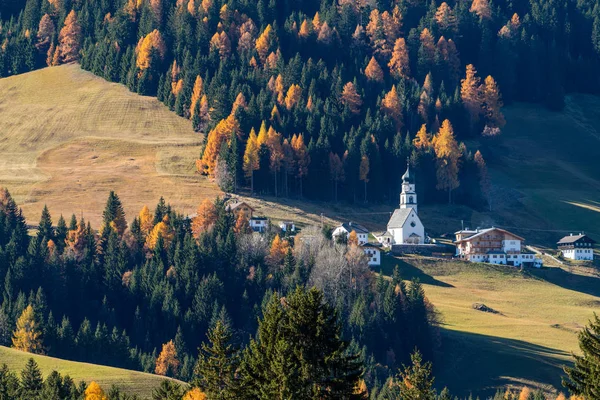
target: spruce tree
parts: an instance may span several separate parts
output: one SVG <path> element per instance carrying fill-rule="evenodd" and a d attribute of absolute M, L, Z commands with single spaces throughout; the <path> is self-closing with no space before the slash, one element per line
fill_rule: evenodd
<path fill-rule="evenodd" d="M 202 343 L 198 361 L 194 372 L 195 378 L 193 384 L 200 387 L 206 393 L 209 398 L 222 400 L 231 399 L 236 399 L 236 392 L 238 385 L 236 375 L 236 371 L 239 365 L 239 354 L 238 350 L 232 343 L 232 332 L 229 325 L 220 319 L 218 319 L 207 335 L 209 343 Z"/>
<path fill-rule="evenodd" d="M 47 240 L 54 240 L 54 229 L 52 225 L 52 221 L 51 216 L 48 209 L 46 205 L 44 206 L 39 224 L 38 235 L 38 240 L 41 241 L 44 237 Z"/>
<path fill-rule="evenodd" d="M 360 399 L 364 395 L 354 393 L 363 371 L 356 354 L 348 354 L 348 343 L 341 339 L 341 328 L 335 310 L 325 302 L 322 292 L 314 288 L 309 290 L 298 288 L 288 298 L 272 297 L 260 321 L 257 336 L 245 350 L 241 366 L 242 384 L 242 398 L 270 399 L 275 398 L 314 399 Z"/>
<path fill-rule="evenodd" d="M 434 379 L 431 375 L 432 367 L 430 362 L 423 363 L 422 355 L 419 351 L 415 351 L 411 356 L 412 365 L 403 369 L 400 373 L 398 379 L 399 383 L 400 395 L 403 400 L 436 400 L 436 392 L 433 386 Z"/>
<path fill-rule="evenodd" d="M 564 369 L 567 377 L 563 379 L 563 384 L 573 395 L 582 396 L 587 399 L 600 399 L 600 318 L 594 312 L 594 317 L 584 329 L 579 334 L 579 344 L 582 354 L 581 356 L 573 355 L 575 362 L 574 367 L 567 367 Z"/>
<path fill-rule="evenodd" d="M 30 358 L 21 373 L 19 392 L 21 399 L 42 399 L 40 395 L 43 388 L 43 377 L 38 365 L 33 358 Z"/>

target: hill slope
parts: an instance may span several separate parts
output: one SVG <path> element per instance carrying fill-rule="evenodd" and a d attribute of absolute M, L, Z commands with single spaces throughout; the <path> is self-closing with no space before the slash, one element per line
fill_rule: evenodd
<path fill-rule="evenodd" d="M 113 385 L 120 387 L 125 392 L 131 394 L 136 394 L 144 398 L 150 398 L 152 391 L 166 378 L 156 375 L 134 371 L 92 364 L 64 360 L 56 358 L 32 354 L 1 346 L 0 347 L 0 364 L 6 363 L 12 371 L 20 372 L 27 362 L 28 358 L 35 358 L 45 378 L 51 371 L 55 370 L 63 375 L 69 375 L 76 383 L 82 380 L 88 382 L 95 381 L 107 390 Z"/>
<path fill-rule="evenodd" d="M 383 273 L 390 274 L 395 264 L 399 265 L 402 277 L 406 279 L 417 277 L 423 282 L 426 294 L 442 316 L 440 360 L 435 366 L 437 385 L 449 387 L 452 393 L 461 396 L 475 395 L 482 396 L 493 395 L 496 389 L 505 385 L 540 387 L 548 391 L 564 391 L 561 385 L 562 366 L 571 362 L 571 352 L 578 352 L 577 332 L 586 324 L 600 304 L 600 279 L 583 269 L 569 272 L 554 267 L 522 272 L 512 267 L 410 258 L 400 259 L 386 258 Z M 473 303 L 482 303 L 499 313 L 490 313 L 473 309 Z"/>
<path fill-rule="evenodd" d="M 217 187 L 195 173 L 194 160 L 199 156 L 201 136 L 193 132 L 191 123 L 170 111 L 154 98 L 140 96 L 130 92 L 121 85 L 111 83 L 82 70 L 77 64 L 48 68 L 0 80 L 0 185 L 9 189 L 29 220 L 37 222 L 43 205 L 47 203 L 55 219 L 60 214 L 81 213 L 97 227 L 109 190 L 115 190 L 120 195 L 128 216 L 136 215 L 145 203 L 152 207 L 162 195 L 181 212 L 193 212 L 203 197 L 215 197 L 219 192 Z"/>

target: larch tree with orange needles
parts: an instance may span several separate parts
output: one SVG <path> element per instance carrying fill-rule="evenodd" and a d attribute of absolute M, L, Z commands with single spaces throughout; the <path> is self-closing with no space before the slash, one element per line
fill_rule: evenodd
<path fill-rule="evenodd" d="M 196 212 L 196 216 L 192 220 L 192 232 L 195 238 L 199 239 L 201 234 L 209 230 L 211 226 L 215 223 L 217 216 L 217 211 L 214 203 L 208 199 L 204 199 L 200 204 Z"/>
<path fill-rule="evenodd" d="M 436 187 L 441 190 L 448 190 L 448 195 L 449 203 L 451 203 L 451 194 L 453 190 L 459 187 L 460 183 L 458 179 L 459 167 L 458 163 L 461 156 L 461 152 L 458 144 L 454 136 L 453 128 L 449 120 L 444 120 L 440 129 L 433 139 L 433 146 L 437 160 L 437 185 Z"/>
<path fill-rule="evenodd" d="M 82 33 L 81 27 L 78 21 L 77 16 L 74 10 L 72 10 L 65 19 L 64 26 L 60 31 L 59 38 L 60 60 L 64 63 L 69 63 L 78 60 L 81 47 Z"/>
<path fill-rule="evenodd" d="M 362 104 L 362 100 L 360 95 L 357 91 L 355 86 L 353 82 L 349 82 L 344 85 L 343 90 L 341 96 L 341 100 L 342 104 L 346 105 L 350 111 L 354 114 L 360 114 Z"/>

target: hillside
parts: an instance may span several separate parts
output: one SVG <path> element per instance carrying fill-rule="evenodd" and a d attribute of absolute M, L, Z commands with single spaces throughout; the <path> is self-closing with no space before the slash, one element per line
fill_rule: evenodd
<path fill-rule="evenodd" d="M 571 362 L 570 353 L 578 351 L 577 333 L 587 322 L 600 305 L 600 279 L 581 271 L 571 273 L 559 268 L 549 268 L 519 272 L 516 268 L 458 262 L 442 262 L 415 258 L 395 259 L 387 258 L 383 273 L 390 274 L 395 264 L 399 265 L 402 277 L 408 280 L 417 277 L 424 283 L 426 295 L 442 315 L 440 360 L 435 367 L 438 386 L 449 386 L 452 393 L 460 395 L 492 395 L 499 386 L 510 385 L 517 386 L 525 384 L 549 391 L 565 391 L 561 386 L 562 366 Z M 473 310 L 473 303 L 482 303 L 498 312 L 497 314 Z"/>
<path fill-rule="evenodd" d="M 64 360 L 56 358 L 27 353 L 10 348 L 0 346 L 0 364 L 5 363 L 12 371 L 20 372 L 26 364 L 28 359 L 33 357 L 38 364 L 45 378 L 53 370 L 60 372 L 62 376 L 69 375 L 76 383 L 82 380 L 87 382 L 96 381 L 103 388 L 108 389 L 113 385 L 120 387 L 125 392 L 131 394 L 136 394 L 144 398 L 149 398 L 154 388 L 156 388 L 164 378 L 156 375 L 134 371 L 92 364 Z"/>
<path fill-rule="evenodd" d="M 177 116 L 153 98 L 140 96 L 130 92 L 123 86 L 105 81 L 74 64 L 44 69 L 0 80 L 0 186 L 6 186 L 23 208 L 25 215 L 30 222 L 37 222 L 45 203 L 56 218 L 62 213 L 67 217 L 75 210 L 97 226 L 109 191 L 114 189 L 123 201 L 128 217 L 136 215 L 144 204 L 153 207 L 162 195 L 181 212 L 193 212 L 204 197 L 215 198 L 220 192 L 217 187 L 195 173 L 194 161 L 199 155 L 201 137 L 193 131 L 190 122 Z"/>

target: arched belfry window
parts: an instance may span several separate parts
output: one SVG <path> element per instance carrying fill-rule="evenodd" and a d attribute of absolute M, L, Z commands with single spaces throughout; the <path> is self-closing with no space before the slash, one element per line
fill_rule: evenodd
<path fill-rule="evenodd" d="M 409 196 L 409 204 L 413 204 L 413 196 Z"/>

